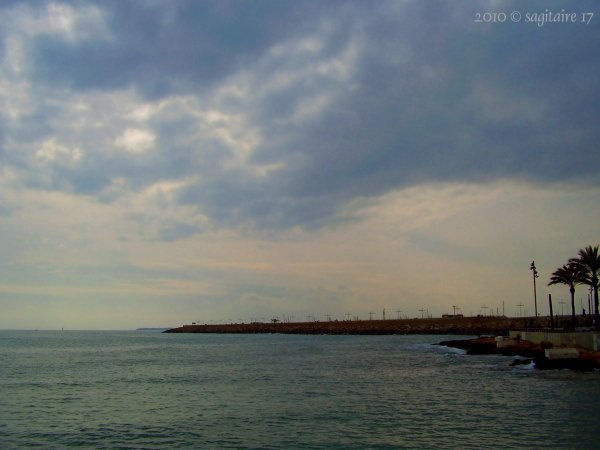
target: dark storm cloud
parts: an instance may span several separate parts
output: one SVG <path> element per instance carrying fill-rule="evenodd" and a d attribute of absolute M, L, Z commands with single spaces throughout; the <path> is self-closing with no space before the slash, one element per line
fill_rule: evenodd
<path fill-rule="evenodd" d="M 237 77 L 248 81 L 249 99 L 224 98 L 216 105 L 229 113 L 241 114 L 263 138 L 246 163 L 259 165 L 279 164 L 281 168 L 256 176 L 240 167 L 230 167 L 225 162 L 235 151 L 197 128 L 197 120 L 185 113 L 151 119 L 157 150 L 150 156 L 86 152 L 80 164 L 69 167 L 54 165 L 54 178 L 77 193 L 96 194 L 117 177 L 125 178 L 133 188 L 159 181 L 197 175 L 199 179 L 179 192 L 178 203 L 193 205 L 217 223 L 233 226 L 249 224 L 265 228 L 320 227 L 333 219 L 343 206 L 355 198 L 376 196 L 397 188 L 433 181 L 486 181 L 498 178 L 515 178 L 544 182 L 578 180 L 597 183 L 600 102 L 597 75 L 600 71 L 600 29 L 597 24 L 548 24 L 544 27 L 523 23 L 485 24 L 473 22 L 475 12 L 485 9 L 485 3 L 427 2 L 174 2 L 98 2 L 104 11 L 110 36 L 71 42 L 58 35 L 40 35 L 30 44 L 31 76 L 40 89 L 66 88 L 82 93 L 132 88 L 147 101 L 178 95 L 196 95 L 199 103 L 210 102 L 211 94 Z M 494 7 L 506 11 L 539 11 L 566 6 L 557 2 L 506 2 Z M 39 111 L 28 118 L 33 133 L 48 133 L 48 120 Z M 177 225 L 163 231 L 164 240 L 195 232 L 192 226 Z M 302 105 L 317 103 L 321 95 L 327 97 L 322 106 L 299 121 L 296 116 Z M 576 12 L 595 11 L 595 2 L 578 2 L 569 8 Z M 318 43 L 310 50 L 295 49 L 292 43 L 313 39 Z M 326 66 L 339 59 L 342 68 Z M 279 55 L 272 52 L 279 46 L 284 49 Z"/>
<path fill-rule="evenodd" d="M 97 3 L 105 12 L 111 36 L 107 39 L 89 40 L 70 45 L 60 36 L 40 35 L 34 45 L 38 81 L 71 86 L 76 89 L 112 89 L 133 86 L 147 97 L 161 97 L 182 90 L 205 90 L 216 84 L 232 72 L 250 64 L 275 42 L 292 35 L 312 20 L 314 6 L 309 3 L 297 6 L 288 2 L 196 1 L 182 1 L 173 3 L 115 1 Z"/>

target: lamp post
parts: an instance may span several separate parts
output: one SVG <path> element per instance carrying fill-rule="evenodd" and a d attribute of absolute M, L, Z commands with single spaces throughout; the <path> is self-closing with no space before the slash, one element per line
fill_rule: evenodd
<path fill-rule="evenodd" d="M 536 318 L 538 317 L 537 304 L 536 280 L 539 276 L 535 265 L 535 261 L 532 261 L 530 267 L 531 272 L 532 270 L 533 282 L 534 300 L 535 314 Z"/>

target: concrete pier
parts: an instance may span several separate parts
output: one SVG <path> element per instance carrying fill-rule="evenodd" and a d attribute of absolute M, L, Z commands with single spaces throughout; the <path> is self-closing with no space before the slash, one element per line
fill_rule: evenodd
<path fill-rule="evenodd" d="M 510 339 L 516 339 L 520 335 L 520 339 L 529 341 L 538 344 L 545 342 L 549 342 L 555 347 L 567 346 L 568 347 L 578 347 L 592 351 L 600 351 L 600 333 L 591 331 L 571 332 L 541 331 L 528 331 L 510 330 L 509 335 Z"/>

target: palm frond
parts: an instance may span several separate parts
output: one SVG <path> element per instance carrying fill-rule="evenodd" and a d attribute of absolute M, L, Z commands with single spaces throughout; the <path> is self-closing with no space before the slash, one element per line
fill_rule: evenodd
<path fill-rule="evenodd" d="M 552 274 L 548 285 L 563 284 L 573 287 L 577 284 L 585 283 L 586 279 L 586 274 L 581 267 L 575 264 L 569 263 L 555 270 Z"/>
<path fill-rule="evenodd" d="M 592 246 L 590 245 L 578 251 L 578 257 L 569 259 L 569 264 L 573 265 L 579 268 L 584 274 L 583 283 L 597 288 L 598 284 L 600 269 L 600 261 L 599 246 Z"/>

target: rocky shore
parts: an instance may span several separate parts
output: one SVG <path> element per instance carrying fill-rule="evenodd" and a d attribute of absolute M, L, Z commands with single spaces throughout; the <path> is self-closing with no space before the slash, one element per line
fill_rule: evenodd
<path fill-rule="evenodd" d="M 250 323 L 222 324 L 216 325 L 206 324 L 202 325 L 198 324 L 186 325 L 164 331 L 170 333 L 273 333 L 296 334 L 350 334 L 373 335 L 400 334 L 429 334 L 474 335 L 478 336 L 483 334 L 506 335 L 510 329 L 520 329 L 529 326 L 542 326 L 542 319 L 538 319 L 538 322 L 531 318 L 482 317 L 453 317 L 447 318 L 384 320 L 345 321 L 325 321 L 278 323 Z"/>
<path fill-rule="evenodd" d="M 566 359 L 551 359 L 546 357 L 546 349 L 553 349 L 552 344 L 544 342 L 537 344 L 524 340 L 512 340 L 508 343 L 505 341 L 503 346 L 498 346 L 497 340 L 493 337 L 481 337 L 474 339 L 466 339 L 442 341 L 439 345 L 462 349 L 469 355 L 499 354 L 506 356 L 513 356 L 517 357 L 511 365 L 516 365 L 533 363 L 537 369 L 563 369 L 586 370 L 600 369 L 600 352 L 588 351 L 580 348 L 576 349 L 578 354 L 578 358 Z"/>

